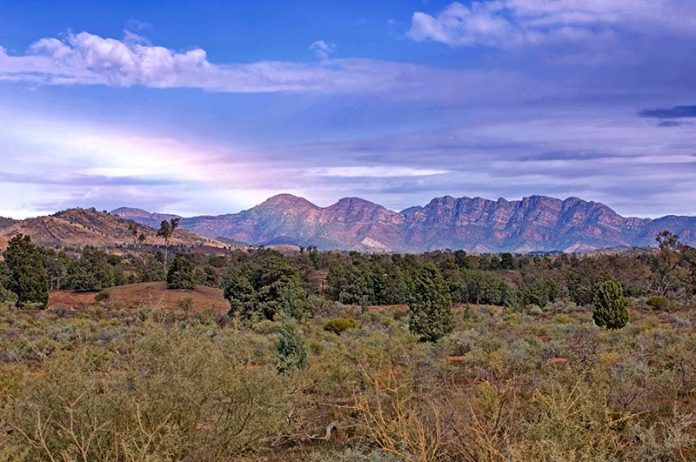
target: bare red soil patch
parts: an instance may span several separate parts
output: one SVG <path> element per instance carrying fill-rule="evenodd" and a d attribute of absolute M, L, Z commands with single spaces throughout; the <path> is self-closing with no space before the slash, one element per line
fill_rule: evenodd
<path fill-rule="evenodd" d="M 229 305 L 225 298 L 221 289 L 200 286 L 193 290 L 169 290 L 164 282 L 152 282 L 114 287 L 106 290 L 109 295 L 108 299 L 105 303 L 109 305 L 119 305 L 119 308 L 128 309 L 155 308 L 169 310 L 181 310 L 187 299 L 191 300 L 192 311 L 200 311 L 212 309 L 219 312 L 225 312 L 229 311 Z M 97 305 L 95 298 L 96 293 L 76 293 L 69 291 L 52 291 L 49 296 L 49 306 L 53 307 L 74 308 L 85 306 Z"/>

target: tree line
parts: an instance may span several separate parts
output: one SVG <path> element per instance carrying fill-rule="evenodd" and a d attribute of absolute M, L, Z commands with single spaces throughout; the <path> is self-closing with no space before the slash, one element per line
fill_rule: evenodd
<path fill-rule="evenodd" d="M 11 240 L 0 265 L 0 300 L 11 301 L 22 307 L 30 304 L 47 305 L 49 288 L 82 292 L 99 291 L 115 286 L 143 282 L 166 281 L 170 289 L 192 289 L 199 285 L 222 288 L 231 305 L 229 314 L 249 321 L 272 319 L 281 314 L 302 320 L 327 301 L 366 307 L 373 305 L 430 304 L 436 307 L 454 304 L 484 304 L 504 306 L 512 309 L 533 306 L 543 307 L 561 300 L 568 300 L 580 305 L 594 304 L 599 290 L 606 281 L 616 282 L 623 296 L 645 298 L 661 309 L 670 304 L 683 304 L 691 301 L 696 293 L 696 249 L 681 244 L 677 236 L 665 231 L 656 236 L 658 247 L 653 251 L 637 251 L 611 255 L 514 255 L 509 253 L 482 255 L 447 250 L 418 254 L 366 254 L 355 252 L 320 251 L 311 247 L 292 254 L 284 254 L 271 249 L 235 250 L 225 255 L 210 255 L 175 252 L 173 258 L 169 258 L 169 251 L 134 252 L 117 255 L 89 246 L 69 252 L 35 246 L 27 236 L 17 236 Z M 162 234 L 169 238 L 178 223 L 168 223 Z"/>

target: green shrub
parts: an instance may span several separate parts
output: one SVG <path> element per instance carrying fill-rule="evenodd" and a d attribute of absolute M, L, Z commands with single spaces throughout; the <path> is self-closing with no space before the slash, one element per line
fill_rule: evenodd
<path fill-rule="evenodd" d="M 304 343 L 291 324 L 285 324 L 280 330 L 280 336 L 276 344 L 276 349 L 277 353 L 276 364 L 277 370 L 282 373 L 295 369 L 305 369 L 307 366 L 307 351 Z"/>
<path fill-rule="evenodd" d="M 325 331 L 328 331 L 338 335 L 349 329 L 354 329 L 360 327 L 358 323 L 354 319 L 348 318 L 336 318 L 326 322 L 323 327 Z"/>
<path fill-rule="evenodd" d="M 646 300 L 646 304 L 651 307 L 657 310 L 666 310 L 669 306 L 669 302 L 666 297 L 662 296 L 651 296 Z"/>
<path fill-rule="evenodd" d="M 0 287 L 0 304 L 3 303 L 14 306 L 17 303 L 18 299 L 17 295 L 13 292 L 1 286 Z"/>
<path fill-rule="evenodd" d="M 623 292 L 623 289 L 619 283 L 613 280 L 607 280 L 599 284 L 595 294 L 594 301 L 593 319 L 599 327 L 604 327 L 608 329 L 619 329 L 624 327 L 628 320 L 628 313 L 627 308 L 628 302 Z"/>

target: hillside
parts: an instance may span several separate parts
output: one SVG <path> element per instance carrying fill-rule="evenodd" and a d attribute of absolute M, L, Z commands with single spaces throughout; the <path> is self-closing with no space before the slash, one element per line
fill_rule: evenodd
<path fill-rule="evenodd" d="M 52 247 L 78 247 L 89 245 L 107 248 L 134 245 L 134 237 L 128 226 L 133 222 L 111 214 L 97 211 L 93 209 L 70 209 L 52 215 L 17 221 L 4 228 L 0 228 L 0 246 L 5 247 L 9 239 L 18 234 L 29 235 L 36 244 Z M 179 229 L 174 234 L 170 242 L 174 246 L 219 249 L 227 247 L 225 243 L 206 237 L 200 236 L 188 230 Z M 156 230 L 152 228 L 138 223 L 138 234 L 143 234 L 147 237 L 144 245 L 163 245 L 163 239 L 156 236 Z"/>
<path fill-rule="evenodd" d="M 287 244 L 346 250 L 418 252 L 448 248 L 479 252 L 524 252 L 547 251 L 585 252 L 605 248 L 640 247 L 654 245 L 654 235 L 665 228 L 677 233 L 685 243 L 696 244 L 696 217 L 669 216 L 656 219 L 623 217 L 606 205 L 573 197 L 563 200 L 545 196 L 532 196 L 515 201 L 446 196 L 434 199 L 425 206 L 410 207 L 398 213 L 360 198 L 345 198 L 328 207 L 319 207 L 305 199 L 287 194 L 272 197 L 256 207 L 236 214 L 182 218 L 182 227 L 203 235 L 262 245 Z M 134 209 L 120 209 L 113 212 L 123 217 L 147 224 L 166 215 L 127 212 Z"/>

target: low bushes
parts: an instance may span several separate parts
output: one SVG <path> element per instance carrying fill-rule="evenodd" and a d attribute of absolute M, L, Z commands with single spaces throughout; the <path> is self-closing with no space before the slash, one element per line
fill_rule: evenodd
<path fill-rule="evenodd" d="M 358 322 L 353 319 L 349 318 L 338 318 L 327 321 L 324 325 L 324 330 L 339 335 L 347 330 L 351 329 L 360 328 Z"/>

